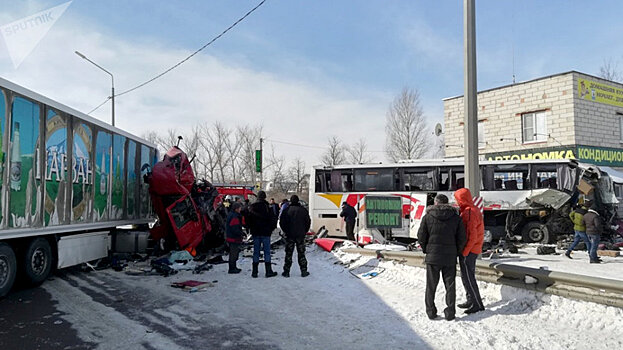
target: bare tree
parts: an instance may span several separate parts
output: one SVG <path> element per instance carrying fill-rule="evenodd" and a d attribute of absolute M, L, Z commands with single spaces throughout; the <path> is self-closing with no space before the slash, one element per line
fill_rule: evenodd
<path fill-rule="evenodd" d="M 347 147 L 348 161 L 353 164 L 363 164 L 372 162 L 372 157 L 368 150 L 368 146 L 366 141 L 364 138 L 360 138 L 356 143 L 349 147 Z"/>
<path fill-rule="evenodd" d="M 244 165 L 239 163 L 241 155 L 243 148 L 243 142 L 244 134 L 248 128 L 247 126 L 238 126 L 230 135 L 225 141 L 225 147 L 229 156 L 227 157 L 230 170 L 231 170 L 231 181 L 237 182 L 239 175 L 237 169 L 244 167 Z"/>
<path fill-rule="evenodd" d="M 612 81 L 619 81 L 623 76 L 619 70 L 617 62 L 613 62 L 611 58 L 607 59 L 604 59 L 602 66 L 600 67 L 598 76 L 604 79 Z"/>
<path fill-rule="evenodd" d="M 388 157 L 395 162 L 402 159 L 415 159 L 420 158 L 426 153 L 428 146 L 428 134 L 425 119 L 420 101 L 420 96 L 417 89 L 413 90 L 405 87 L 401 92 L 394 100 L 389 109 L 386 120 L 386 141 L 385 150 Z"/>
<path fill-rule="evenodd" d="M 345 153 L 346 149 L 337 136 L 333 136 L 328 139 L 328 145 L 327 149 L 321 158 L 322 164 L 329 166 L 333 166 L 345 163 L 346 159 Z"/>
<path fill-rule="evenodd" d="M 262 137 L 263 127 L 260 125 L 254 127 L 250 126 L 238 127 L 238 131 L 241 135 L 242 147 L 240 157 L 240 164 L 239 168 L 240 172 L 240 178 L 250 184 L 255 184 L 259 176 L 255 168 L 255 151 L 259 149 L 260 143 L 260 138 Z"/>
<path fill-rule="evenodd" d="M 225 182 L 225 169 L 226 149 L 224 145 L 224 135 L 220 134 L 223 130 L 224 126 L 217 121 L 213 125 L 205 124 L 200 127 L 200 134 L 199 143 L 203 157 L 198 162 L 203 168 L 204 174 L 211 182 Z"/>
<path fill-rule="evenodd" d="M 307 178 L 305 168 L 305 162 L 300 158 L 296 158 L 293 162 L 291 166 L 288 171 L 289 175 L 289 179 L 296 187 L 295 191 L 300 194 L 303 192 L 304 183 Z"/>
<path fill-rule="evenodd" d="M 270 181 L 273 185 L 275 191 L 286 194 L 294 189 L 294 183 L 289 180 L 286 173 L 285 164 L 285 159 L 283 156 L 279 157 L 275 155 L 274 148 L 272 148 L 272 152 L 267 157 L 268 162 L 266 169 L 270 169 Z"/>

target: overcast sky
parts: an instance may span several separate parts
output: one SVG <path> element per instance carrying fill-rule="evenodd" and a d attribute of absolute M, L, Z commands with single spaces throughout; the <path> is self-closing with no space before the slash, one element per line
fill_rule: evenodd
<path fill-rule="evenodd" d="M 140 89 L 116 99 L 116 125 L 138 136 L 149 130 L 164 131 L 169 128 L 185 131 L 200 123 L 209 123 L 219 120 L 231 127 L 240 124 L 263 125 L 268 147 L 290 159 L 300 155 L 309 165 L 317 164 L 328 137 L 336 135 L 349 145 L 364 136 L 377 161 L 384 161 L 385 116 L 390 103 L 403 87 L 418 89 L 430 127 L 443 119 L 443 98 L 463 94 L 463 1 L 365 0 L 268 0 L 258 10 L 220 39 L 167 75 Z M 172 66 L 209 41 L 261 1 L 197 0 L 175 1 L 141 0 L 74 0 L 43 39 L 16 70 L 4 41 L 0 46 L 0 76 L 84 112 L 90 111 L 110 95 L 110 78 L 73 53 L 78 50 L 114 74 L 117 93 L 136 86 Z M 605 59 L 611 59 L 623 68 L 621 1 L 515 1 L 489 0 L 477 2 L 478 89 L 482 90 L 512 83 L 514 73 L 517 82 L 572 70 L 596 75 Z M 0 26 L 66 2 L 66 0 L 0 0 Z M 109 102 L 91 115 L 109 123 Z M 276 141 L 299 144 L 313 147 L 294 146 Z"/>

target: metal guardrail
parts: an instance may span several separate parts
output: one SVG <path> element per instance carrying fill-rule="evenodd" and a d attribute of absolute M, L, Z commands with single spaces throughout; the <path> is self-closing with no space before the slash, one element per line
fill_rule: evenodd
<path fill-rule="evenodd" d="M 581 275 L 500 263 L 487 260 L 476 260 L 476 274 L 479 280 L 536 291 L 583 301 L 588 301 L 615 307 L 623 308 L 623 281 Z M 343 249 L 343 252 L 354 253 L 370 256 L 375 256 L 390 260 L 400 261 L 410 266 L 425 267 L 424 254 L 420 252 L 406 251 L 379 251 L 357 248 Z M 532 283 L 526 283 L 526 276 L 532 277 Z"/>

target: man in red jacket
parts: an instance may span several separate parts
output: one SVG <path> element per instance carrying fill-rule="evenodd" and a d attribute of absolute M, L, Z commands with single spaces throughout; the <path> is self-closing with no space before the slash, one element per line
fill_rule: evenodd
<path fill-rule="evenodd" d="M 482 214 L 479 209 L 474 205 L 470 191 L 466 188 L 461 188 L 454 193 L 456 201 L 460 208 L 460 215 L 464 225 L 467 238 L 467 242 L 459 258 L 460 268 L 462 281 L 467 295 L 467 301 L 456 306 L 467 309 L 465 313 L 469 314 L 478 312 L 484 310 L 484 307 L 475 278 L 475 269 L 476 259 L 481 252 L 484 238 L 484 223 Z"/>

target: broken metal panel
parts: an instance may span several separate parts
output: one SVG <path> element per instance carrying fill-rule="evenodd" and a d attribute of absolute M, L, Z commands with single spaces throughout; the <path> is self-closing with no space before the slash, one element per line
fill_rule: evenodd
<path fill-rule="evenodd" d="M 540 206 L 557 209 L 560 209 L 571 197 L 571 195 L 565 192 L 549 189 L 545 189 L 540 193 L 533 194 L 525 200 L 530 204 L 530 208 L 534 208 Z"/>

